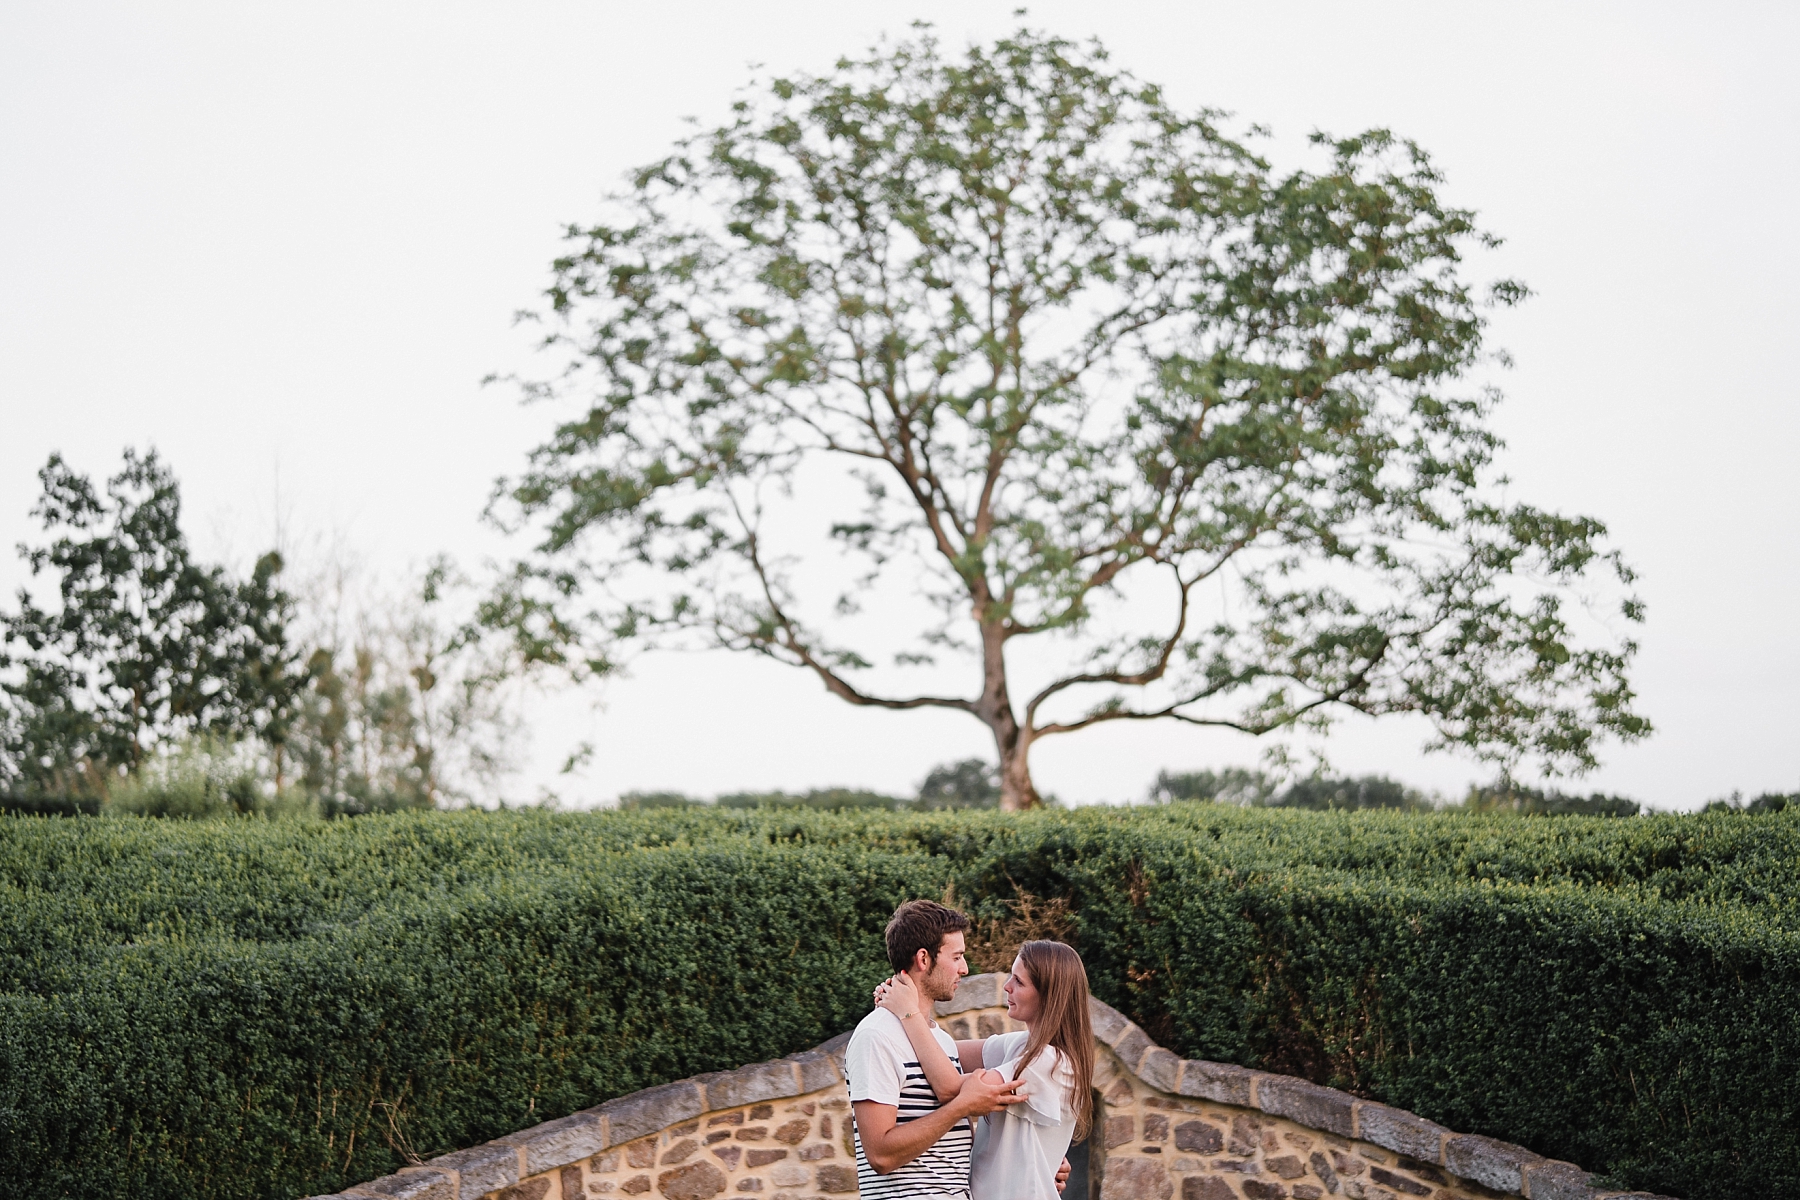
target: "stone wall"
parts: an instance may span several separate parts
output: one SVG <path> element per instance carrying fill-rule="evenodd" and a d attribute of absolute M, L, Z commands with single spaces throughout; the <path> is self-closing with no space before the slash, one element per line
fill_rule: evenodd
<path fill-rule="evenodd" d="M 1468 1200 L 1519 1196 L 1529 1200 L 1660 1200 L 1645 1194 L 1596 1189 L 1581 1169 L 1484 1137 L 1457 1134 L 1406 1112 L 1289 1077 L 1174 1056 L 1113 1009 L 1095 1000 L 1092 1012 L 1096 1037 L 1095 1128 L 1087 1146 L 1090 1195 L 1072 1200 L 1234 1200 Z M 841 1072 L 845 1034 L 810 1052 L 652 1088 L 316 1200 L 626 1200 L 820 1200 L 857 1194 L 850 1108 Z M 956 999 L 936 1006 L 952 1036 L 968 1039 L 1019 1028 L 1004 1015 L 997 974 L 963 980 Z"/>

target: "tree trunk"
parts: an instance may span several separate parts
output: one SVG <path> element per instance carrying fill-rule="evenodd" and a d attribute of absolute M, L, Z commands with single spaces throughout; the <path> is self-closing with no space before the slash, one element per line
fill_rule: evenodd
<path fill-rule="evenodd" d="M 1007 684 L 1003 633 L 998 622 L 983 621 L 981 628 L 983 646 L 984 686 L 976 713 L 988 725 L 994 736 L 1000 765 L 1001 783 L 1000 808 L 1005 812 L 1021 811 L 1039 806 L 1041 801 L 1032 783 L 1027 762 L 1031 738 L 1020 726 L 1012 708 Z"/>
<path fill-rule="evenodd" d="M 1010 751 L 1003 748 L 1001 752 L 1001 789 L 1000 806 L 1003 811 L 1021 811 L 1040 806 L 1042 802 L 1032 782 L 1028 760 L 1030 739 L 1016 733 Z"/>

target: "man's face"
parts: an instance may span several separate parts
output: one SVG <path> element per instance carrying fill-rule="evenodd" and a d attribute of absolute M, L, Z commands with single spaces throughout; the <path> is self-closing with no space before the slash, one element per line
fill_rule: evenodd
<path fill-rule="evenodd" d="M 935 963 L 922 973 L 915 972 L 916 981 L 923 996 L 932 1001 L 953 999 L 959 978 L 969 972 L 965 954 L 965 935 L 959 931 L 953 931 L 944 935 L 938 951 Z"/>

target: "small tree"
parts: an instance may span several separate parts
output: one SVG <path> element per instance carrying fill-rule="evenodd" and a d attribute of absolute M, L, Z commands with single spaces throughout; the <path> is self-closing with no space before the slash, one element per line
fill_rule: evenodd
<path fill-rule="evenodd" d="M 1524 289 L 1502 282 L 1483 300 L 1457 274 L 1463 249 L 1492 240 L 1437 196 L 1439 178 L 1421 149 L 1381 132 L 1317 143 L 1324 170 L 1281 172 L 1221 131 L 1216 114 L 1177 112 L 1157 88 L 1110 69 L 1101 50 L 1023 31 L 951 62 L 928 34 L 819 75 L 777 79 L 737 105 L 735 118 L 638 173 L 604 222 L 574 230 L 549 292 L 549 342 L 570 352 L 568 372 L 527 392 L 575 407 L 495 504 L 503 522 L 535 523 L 542 538 L 491 611 L 535 656 L 606 671 L 624 648 L 696 641 L 751 652 L 812 672 L 834 694 L 858 706 L 967 711 L 993 734 L 1006 809 L 1036 804 L 1028 754 L 1038 740 L 1112 721 L 1171 720 L 1262 734 L 1299 725 L 1322 728 L 1334 710 L 1425 715 L 1436 741 L 1509 763 L 1533 753 L 1551 769 L 1593 766 L 1596 738 L 1645 736 L 1625 675 L 1631 641 L 1581 648 L 1564 608 L 1567 589 L 1600 576 L 1631 579 L 1595 522 L 1491 498 L 1490 393 L 1460 383 L 1482 359 L 1483 303 L 1512 304 Z M 779 496 L 809 464 L 833 465 L 862 486 L 861 509 L 829 514 L 830 533 L 865 568 L 844 595 L 813 594 L 784 555 Z M 936 612 L 894 656 L 897 669 L 960 655 L 979 675 L 965 694 L 910 691 L 871 683 L 872 649 L 844 632 L 863 592 L 895 583 L 922 592 Z M 1082 653 L 1034 657 L 1041 682 L 1014 698 L 1020 647 L 1057 641 Z"/>
<path fill-rule="evenodd" d="M 182 737 L 212 733 L 224 737 L 279 736 L 300 682 L 285 628 L 292 605 L 276 583 L 282 560 L 272 553 L 259 560 L 249 581 L 237 582 L 223 568 L 194 562 L 181 529 L 179 488 L 173 475 L 153 452 L 143 455 L 127 449 L 122 469 L 101 491 L 53 454 L 39 474 L 43 493 L 31 513 L 53 537 L 46 546 L 20 548 L 33 573 L 53 580 L 56 602 L 43 604 L 22 588 L 16 613 L 0 613 L 0 688 L 11 711 L 0 752 L 0 780 L 51 793 L 101 795 L 119 769 L 137 770 L 154 750 Z"/>
<path fill-rule="evenodd" d="M 438 558 L 402 594 L 364 597 L 353 612 L 321 611 L 345 602 L 344 596 L 315 598 L 315 645 L 308 664 L 308 684 L 283 732 L 292 748 L 301 786 L 317 798 L 327 815 L 467 803 L 494 796 L 501 779 L 516 768 L 524 732 L 510 688 L 521 680 L 510 645 L 467 619 L 470 585 L 447 558 Z"/>

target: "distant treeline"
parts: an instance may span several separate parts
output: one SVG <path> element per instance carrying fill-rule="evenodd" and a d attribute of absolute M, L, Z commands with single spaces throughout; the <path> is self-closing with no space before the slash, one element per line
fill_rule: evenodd
<path fill-rule="evenodd" d="M 1161 771 L 1147 793 L 1149 802 L 1211 801 L 1247 807 L 1319 811 L 1361 810 L 1503 812 L 1535 815 L 1638 816 L 1651 811 L 1633 798 L 1596 792 L 1586 796 L 1530 786 L 1506 779 L 1472 787 L 1461 799 L 1447 802 L 1381 774 L 1356 777 L 1313 776 L 1285 783 L 1267 773 L 1246 767 L 1190 772 Z M 995 767 L 981 759 L 969 759 L 934 767 L 913 797 L 842 787 L 795 792 L 776 791 L 727 793 L 708 799 L 674 791 L 628 792 L 620 797 L 618 807 L 624 810 L 711 807 L 727 809 L 798 808 L 837 812 L 860 810 L 906 811 L 998 808 L 999 790 Z M 1740 794 L 1707 802 L 1702 811 L 1779 812 L 1791 803 L 1800 806 L 1800 794 L 1765 793 L 1747 801 Z"/>

